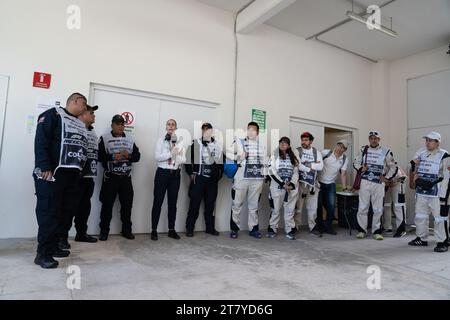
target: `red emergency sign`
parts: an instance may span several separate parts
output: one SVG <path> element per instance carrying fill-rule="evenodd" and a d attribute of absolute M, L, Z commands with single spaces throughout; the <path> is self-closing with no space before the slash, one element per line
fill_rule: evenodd
<path fill-rule="evenodd" d="M 33 85 L 33 87 L 41 88 L 45 89 L 49 89 L 50 88 L 51 80 L 51 74 L 44 73 L 40 72 L 34 72 Z"/>

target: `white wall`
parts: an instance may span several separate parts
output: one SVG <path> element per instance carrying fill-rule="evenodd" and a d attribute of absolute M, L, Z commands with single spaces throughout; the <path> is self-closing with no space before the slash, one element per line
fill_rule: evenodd
<path fill-rule="evenodd" d="M 10 75 L 11 79 L 2 158 L 0 169 L 0 238 L 35 236 L 37 229 L 33 180 L 31 174 L 34 166 L 33 143 L 34 135 L 26 135 L 26 115 L 34 113 L 36 98 L 40 95 L 65 99 L 72 92 L 79 91 L 88 95 L 90 82 L 100 83 L 183 97 L 220 103 L 219 116 L 221 127 L 231 127 L 233 119 L 234 39 L 233 31 L 234 17 L 229 13 L 213 8 L 192 0 L 136 0 L 124 2 L 120 0 L 73 1 L 56 0 L 29 1 L 25 0 L 2 0 L 0 6 L 0 74 Z M 69 31 L 66 27 L 66 7 L 75 3 L 82 8 L 82 28 L 78 31 Z M 32 78 L 34 70 L 53 74 L 51 90 L 32 88 Z M 224 215 L 223 225 L 230 225 Z"/>
<path fill-rule="evenodd" d="M 397 157 L 402 165 L 405 167 L 408 161 L 406 144 L 407 140 L 407 83 L 408 79 L 425 75 L 436 72 L 450 69 L 450 56 L 445 53 L 448 51 L 448 46 L 438 48 L 402 59 L 390 62 L 389 67 L 389 111 L 388 115 L 390 124 L 389 126 L 390 134 L 390 142 L 393 146 L 397 146 L 400 148 L 396 151 Z"/>
<path fill-rule="evenodd" d="M 289 116 L 355 128 L 365 131 L 369 128 L 367 114 L 372 93 L 371 63 L 362 59 L 313 41 L 307 41 L 301 38 L 269 26 L 264 25 L 248 35 L 239 35 L 238 81 L 237 126 L 244 126 L 249 119 L 252 107 L 257 107 L 268 111 L 268 128 L 280 128 L 280 135 L 289 135 Z"/>
<path fill-rule="evenodd" d="M 407 154 L 407 118 L 408 98 L 407 83 L 409 79 L 426 75 L 433 73 L 450 69 L 450 56 L 446 54 L 449 46 L 445 46 L 391 62 L 389 64 L 389 88 L 388 98 L 389 104 L 385 122 L 389 123 L 389 142 L 393 149 L 400 165 L 405 169 L 408 168 L 408 164 L 409 160 Z M 413 222 L 414 210 L 410 205 L 407 209 L 409 222 Z M 414 195 L 408 191 L 408 200 Z M 450 137 L 443 137 L 443 139 L 450 139 Z"/>
<path fill-rule="evenodd" d="M 238 65 L 236 126 L 243 127 L 250 121 L 252 106 L 267 111 L 267 129 L 280 129 L 280 136 L 289 135 L 289 117 L 295 117 L 358 129 L 359 132 L 366 132 L 370 127 L 370 119 L 367 115 L 371 105 L 372 89 L 372 63 L 360 58 L 313 41 L 307 41 L 291 34 L 266 25 L 263 25 L 248 35 L 238 35 Z M 263 207 L 261 211 L 261 226 L 266 227 L 268 218 L 267 192 L 262 195 Z M 360 145 L 366 141 L 361 136 L 357 134 L 355 138 L 356 144 Z"/>
<path fill-rule="evenodd" d="M 89 84 L 93 82 L 219 103 L 219 125 L 223 128 L 231 127 L 233 122 L 234 38 L 233 34 L 234 18 L 230 13 L 209 7 L 193 0 L 135 0 L 124 3 L 118 0 L 75 1 L 82 8 L 82 28 L 79 32 L 66 30 L 66 8 L 74 1 L 60 0 L 44 0 L 37 2 L 22 0 L 2 0 L 0 14 L 0 73 L 11 76 L 3 155 L 0 167 L 0 238 L 35 236 L 37 228 L 34 210 L 35 202 L 31 173 L 33 166 L 33 134 L 26 134 L 26 116 L 34 113 L 37 96 L 66 98 L 74 90 L 88 94 Z M 236 127 L 244 127 L 250 119 L 252 107 L 267 110 L 268 128 L 279 128 L 282 135 L 289 134 L 289 117 L 296 117 L 359 129 L 359 134 L 355 138 L 357 146 L 366 143 L 366 132 L 374 127 L 385 132 L 386 143 L 392 145 L 402 163 L 406 162 L 406 78 L 450 67 L 450 60 L 440 49 L 391 63 L 372 64 L 362 59 L 315 42 L 305 40 L 269 26 L 263 25 L 249 35 L 238 35 L 239 47 Z M 218 229 L 225 230 L 229 228 L 229 180 L 218 198 L 217 209 Z M 52 72 L 53 80 L 51 90 L 31 88 L 33 71 Z M 266 226 L 268 212 L 263 212 L 261 225 Z"/>

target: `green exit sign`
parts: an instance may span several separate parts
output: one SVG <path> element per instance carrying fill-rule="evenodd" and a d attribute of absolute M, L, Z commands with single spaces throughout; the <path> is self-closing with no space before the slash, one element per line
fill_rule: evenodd
<path fill-rule="evenodd" d="M 252 121 L 257 123 L 258 124 L 260 128 L 260 132 L 264 133 L 266 130 L 267 112 L 263 110 L 256 109 L 252 109 Z"/>

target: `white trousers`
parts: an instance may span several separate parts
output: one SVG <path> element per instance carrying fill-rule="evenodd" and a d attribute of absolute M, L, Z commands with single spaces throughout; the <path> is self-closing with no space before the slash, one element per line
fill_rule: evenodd
<path fill-rule="evenodd" d="M 359 192 L 359 204 L 357 216 L 358 226 L 367 234 L 368 217 L 368 213 L 371 203 L 372 205 L 373 212 L 372 227 L 372 233 L 381 233 L 381 217 L 383 214 L 383 200 L 385 192 L 385 185 L 372 182 L 363 179 L 361 182 L 361 186 Z"/>
<path fill-rule="evenodd" d="M 401 225 L 406 223 L 406 207 L 405 203 L 399 203 L 399 194 L 401 194 L 401 187 L 403 186 L 399 183 L 393 187 L 390 187 L 387 191 L 385 195 L 384 202 L 383 227 L 387 230 L 392 230 L 392 214 L 394 213 L 396 220 L 396 226 L 398 229 Z M 405 188 L 405 186 L 402 187 Z"/>
<path fill-rule="evenodd" d="M 245 200 L 247 200 L 248 206 L 248 224 L 249 230 L 252 230 L 254 226 L 258 226 L 258 213 L 259 201 L 261 194 L 264 182 L 264 180 L 260 179 L 250 179 L 236 178 L 233 185 L 233 195 L 234 193 L 232 204 L 232 220 L 241 230 L 240 221 L 240 214 Z"/>
<path fill-rule="evenodd" d="M 301 225 L 301 217 L 304 205 L 306 207 L 308 218 L 308 225 L 311 232 L 316 225 L 318 201 L 319 188 L 316 188 L 314 194 L 310 193 L 311 188 L 300 182 L 299 187 L 299 191 L 295 214 L 294 216 L 295 224 L 297 228 Z"/>
<path fill-rule="evenodd" d="M 280 213 L 282 206 L 284 210 L 285 233 L 289 233 L 295 226 L 294 216 L 295 212 L 295 206 L 297 201 L 298 195 L 298 187 L 295 189 L 290 191 L 288 194 L 287 202 L 283 201 L 285 200 L 286 191 L 283 189 L 278 189 L 278 184 L 272 182 L 270 188 L 269 200 L 271 203 L 271 213 L 269 225 L 276 233 L 278 228 L 280 219 Z"/>
<path fill-rule="evenodd" d="M 422 241 L 427 241 L 429 234 L 429 216 L 431 212 L 434 218 L 434 232 L 435 238 L 437 242 L 444 242 L 447 238 L 446 227 L 446 222 L 448 221 L 448 217 L 442 217 L 440 213 L 441 208 L 440 203 L 440 199 L 437 197 L 427 197 L 420 195 L 416 195 L 415 217 L 416 233 L 417 237 L 420 237 Z"/>

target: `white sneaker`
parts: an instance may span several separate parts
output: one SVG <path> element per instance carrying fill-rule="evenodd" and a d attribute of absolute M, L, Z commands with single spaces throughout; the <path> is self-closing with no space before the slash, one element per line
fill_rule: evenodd
<path fill-rule="evenodd" d="M 367 237 L 367 234 L 363 232 L 359 232 L 356 236 L 357 239 L 363 239 Z"/>
<path fill-rule="evenodd" d="M 374 234 L 373 237 L 375 240 L 384 240 L 384 237 L 380 234 Z"/>

